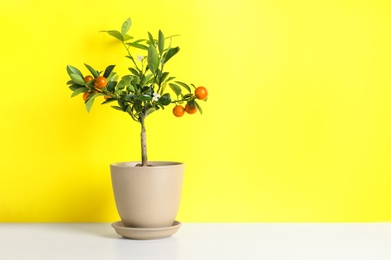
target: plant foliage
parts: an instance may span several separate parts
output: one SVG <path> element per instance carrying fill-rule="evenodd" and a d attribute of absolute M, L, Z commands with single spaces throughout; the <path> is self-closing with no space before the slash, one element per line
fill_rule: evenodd
<path fill-rule="evenodd" d="M 113 37 L 122 43 L 126 51 L 126 58 L 130 60 L 131 65 L 128 69 L 130 74 L 119 77 L 114 71 L 115 65 L 110 65 L 106 67 L 104 71 L 98 71 L 88 64 L 84 64 L 88 71 L 88 75 L 84 76 L 79 69 L 71 65 L 67 65 L 67 72 L 71 79 L 67 83 L 72 93 L 72 98 L 82 93 L 85 100 L 86 110 L 89 112 L 97 98 L 103 96 L 104 100 L 102 104 L 111 104 L 112 108 L 129 114 L 133 120 L 141 124 L 142 166 L 147 166 L 147 161 L 145 127 L 145 118 L 152 113 L 158 110 L 163 109 L 171 104 L 177 105 L 185 103 L 193 107 L 196 106 L 198 110 L 202 113 L 201 107 L 196 96 L 193 92 L 196 88 L 194 84 L 189 84 L 179 81 L 167 71 L 165 71 L 165 66 L 180 50 L 179 46 L 172 47 L 172 38 L 177 35 L 166 37 L 160 29 L 155 37 L 148 31 L 148 39 L 136 39 L 128 34 L 132 24 L 131 20 L 129 17 L 122 25 L 120 31 L 116 30 L 112 30 L 102 31 Z M 135 56 L 130 52 L 134 47 L 146 53 L 144 56 Z M 105 83 L 103 87 L 95 82 L 103 77 Z M 175 94 L 174 98 L 171 97 L 169 89 Z"/>

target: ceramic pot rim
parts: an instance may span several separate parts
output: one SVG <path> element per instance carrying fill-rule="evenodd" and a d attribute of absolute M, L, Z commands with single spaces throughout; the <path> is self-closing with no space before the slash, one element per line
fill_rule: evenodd
<path fill-rule="evenodd" d="M 160 167 L 169 167 L 181 165 L 185 164 L 181 162 L 167 161 L 148 161 L 149 167 L 157 168 Z M 125 168 L 134 167 L 138 164 L 140 164 L 140 162 L 116 162 L 118 163 L 113 163 L 109 165 L 112 167 Z M 144 167 L 139 167 L 142 168 Z"/>

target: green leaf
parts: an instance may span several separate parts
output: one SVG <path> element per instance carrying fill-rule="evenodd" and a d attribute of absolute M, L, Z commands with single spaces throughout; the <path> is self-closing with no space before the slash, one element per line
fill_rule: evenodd
<path fill-rule="evenodd" d="M 153 75 L 154 74 L 147 74 L 149 75 L 145 75 L 140 83 L 141 85 L 145 85 L 151 78 Z"/>
<path fill-rule="evenodd" d="M 136 99 L 143 101 L 151 101 L 152 99 L 153 98 L 149 95 L 144 94 L 137 97 L 139 98 Z"/>
<path fill-rule="evenodd" d="M 185 94 L 183 97 L 183 99 L 187 100 L 193 97 L 193 94 L 189 93 L 190 94 Z"/>
<path fill-rule="evenodd" d="M 159 31 L 158 43 L 159 53 L 161 54 L 163 53 L 165 40 L 163 33 L 160 29 Z"/>
<path fill-rule="evenodd" d="M 103 77 L 108 78 L 113 70 L 115 66 L 116 65 L 109 65 L 105 70 Z"/>
<path fill-rule="evenodd" d="M 153 92 L 152 88 L 147 86 L 146 86 L 142 88 L 141 91 L 142 94 L 150 95 L 151 96 Z"/>
<path fill-rule="evenodd" d="M 194 99 L 194 103 L 198 109 L 201 115 L 203 114 L 203 112 L 201 107 Z"/>
<path fill-rule="evenodd" d="M 124 96 L 123 99 L 124 101 L 129 102 L 134 101 L 134 96 L 136 95 L 132 94 L 128 94 Z"/>
<path fill-rule="evenodd" d="M 71 97 L 74 97 L 82 93 L 84 93 L 88 91 L 88 88 L 86 87 L 80 87 L 76 89 L 75 89 L 72 94 Z"/>
<path fill-rule="evenodd" d="M 112 92 L 114 91 L 115 87 L 117 84 L 117 82 L 115 81 L 109 81 L 106 87 L 107 91 Z"/>
<path fill-rule="evenodd" d="M 158 109 L 152 108 L 151 108 L 147 110 L 146 116 L 148 116 L 157 110 Z"/>
<path fill-rule="evenodd" d="M 130 46 L 141 49 L 146 50 L 148 50 L 148 46 L 138 43 L 134 42 L 132 43 L 125 43 L 129 46 Z"/>
<path fill-rule="evenodd" d="M 126 35 L 126 34 L 129 30 L 132 24 L 131 19 L 129 18 L 122 24 L 121 31 L 122 35 Z"/>
<path fill-rule="evenodd" d="M 159 80 L 160 84 L 162 84 L 165 80 L 169 74 L 169 72 L 163 72 L 160 77 Z"/>
<path fill-rule="evenodd" d="M 72 73 L 73 74 L 77 74 L 81 76 L 80 77 L 84 78 L 83 74 L 76 68 L 72 66 L 68 65 L 67 66 L 67 72 L 69 75 L 70 77 Z"/>
<path fill-rule="evenodd" d="M 87 112 L 90 112 L 91 108 L 96 97 L 102 96 L 105 94 L 101 93 L 97 93 L 95 94 L 91 94 L 85 104 L 86 104 L 86 108 Z"/>
<path fill-rule="evenodd" d="M 171 98 L 169 94 L 170 93 L 165 93 L 165 94 L 161 96 L 158 100 L 158 103 L 163 106 L 166 106 L 170 104 L 171 102 Z"/>
<path fill-rule="evenodd" d="M 177 84 L 173 83 L 169 83 L 169 85 L 173 91 L 174 91 L 177 96 L 179 96 L 181 93 L 181 89 Z"/>
<path fill-rule="evenodd" d="M 140 77 L 136 76 L 134 77 L 133 77 L 130 83 L 136 85 L 140 83 Z"/>
<path fill-rule="evenodd" d="M 119 82 L 117 85 L 116 89 L 119 90 L 124 89 L 126 85 L 130 82 L 131 78 L 127 77 L 123 77 Z"/>
<path fill-rule="evenodd" d="M 127 91 L 133 93 L 135 92 L 135 87 L 133 85 L 129 84 L 127 88 Z"/>
<path fill-rule="evenodd" d="M 98 71 L 97 71 L 90 66 L 91 65 L 85 64 L 84 64 L 91 73 L 94 78 L 98 77 L 99 75 Z"/>
<path fill-rule="evenodd" d="M 170 38 L 181 36 L 178 34 L 174 35 L 172 35 L 165 38 L 167 39 L 172 39 Z"/>
<path fill-rule="evenodd" d="M 81 87 L 83 87 L 79 85 L 74 83 L 74 85 L 73 83 L 70 87 L 69 85 L 70 90 L 74 91 L 75 90 Z"/>
<path fill-rule="evenodd" d="M 130 60 L 134 61 L 134 60 L 133 56 L 129 55 L 125 56 L 125 57 L 130 59 Z"/>
<path fill-rule="evenodd" d="M 194 99 L 190 99 L 187 103 L 190 107 L 192 107 L 197 106 L 195 104 L 195 100 Z"/>
<path fill-rule="evenodd" d="M 128 106 L 126 110 L 123 112 L 126 112 L 131 116 L 133 120 L 138 121 L 138 119 L 137 114 L 140 113 L 136 110 L 138 109 L 131 106 Z M 135 111 L 136 113 L 133 112 Z"/>
<path fill-rule="evenodd" d="M 117 100 L 118 99 L 113 98 L 109 98 L 106 100 L 102 103 L 101 102 L 102 106 L 104 104 L 110 103 Z"/>
<path fill-rule="evenodd" d="M 121 107 L 117 106 L 111 106 L 113 109 L 118 110 L 123 112 L 123 109 Z"/>
<path fill-rule="evenodd" d="M 172 80 L 176 78 L 177 77 L 170 77 L 165 81 L 167 82 Z"/>
<path fill-rule="evenodd" d="M 175 82 L 183 87 L 190 92 L 191 92 L 191 90 L 189 86 L 185 83 L 179 81 L 175 81 Z"/>
<path fill-rule="evenodd" d="M 118 81 L 119 76 L 115 74 L 117 73 L 115 72 L 113 70 L 107 78 L 107 81 L 114 81 L 114 82 Z"/>
<path fill-rule="evenodd" d="M 124 102 L 120 100 L 118 100 L 118 104 L 123 112 L 127 112 L 126 111 L 129 106 L 130 105 L 128 105 Z"/>
<path fill-rule="evenodd" d="M 131 73 L 138 77 L 139 76 L 139 72 L 135 69 L 130 67 L 131 68 L 128 68 Z"/>
<path fill-rule="evenodd" d="M 123 37 L 124 41 L 127 41 L 133 39 L 134 37 L 127 34 L 124 34 Z"/>
<path fill-rule="evenodd" d="M 159 62 L 159 58 L 155 47 L 153 46 L 155 45 L 150 45 L 148 51 L 148 63 L 149 69 L 150 69 L 152 73 L 156 73 L 156 72 L 158 68 Z"/>
<path fill-rule="evenodd" d="M 170 48 L 166 53 L 164 57 L 164 63 L 167 63 L 168 61 L 169 60 L 175 55 L 179 52 L 180 48 L 178 47 L 174 47 L 176 48 Z"/>
<path fill-rule="evenodd" d="M 120 34 L 122 33 L 116 30 L 110 30 L 105 32 L 109 33 L 108 34 L 121 41 L 125 40 L 124 39 L 122 34 Z"/>
<path fill-rule="evenodd" d="M 149 43 L 150 45 L 154 45 L 155 43 L 155 41 L 151 33 L 149 31 L 148 33 L 150 43 L 149 41 Z"/>
<path fill-rule="evenodd" d="M 147 40 L 145 39 L 139 39 L 133 42 L 136 43 L 147 42 Z"/>
<path fill-rule="evenodd" d="M 71 78 L 73 81 L 74 82 L 79 85 L 85 85 L 85 83 L 83 77 L 78 74 L 70 74 Z"/>

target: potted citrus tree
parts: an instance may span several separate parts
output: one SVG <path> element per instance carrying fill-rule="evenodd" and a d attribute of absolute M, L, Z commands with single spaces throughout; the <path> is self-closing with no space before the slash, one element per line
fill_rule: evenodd
<path fill-rule="evenodd" d="M 121 30 L 112 30 L 102 31 L 113 37 L 122 44 L 126 52 L 126 59 L 130 61 L 129 74 L 119 77 L 114 70 L 115 65 L 110 65 L 100 72 L 88 64 L 84 64 L 87 74 L 83 74 L 78 68 L 68 65 L 67 69 L 70 79 L 67 83 L 72 92 L 72 97 L 82 95 L 87 111 L 90 111 L 94 102 L 101 99 L 102 104 L 110 104 L 113 109 L 123 112 L 129 115 L 131 119 L 140 124 L 140 140 L 141 156 L 140 161 L 114 163 L 110 165 L 112 183 L 117 209 L 122 221 L 114 222 L 113 226 L 119 234 L 129 238 L 149 239 L 169 236 L 178 229 L 181 223 L 175 220 L 179 208 L 184 170 L 184 164 L 179 162 L 155 161 L 148 160 L 146 130 L 145 123 L 148 116 L 166 108 L 172 105 L 172 113 L 177 117 L 181 117 L 186 114 L 203 113 L 199 101 L 207 101 L 208 93 L 206 88 L 176 80 L 174 76 L 165 70 L 165 65 L 180 51 L 178 46 L 172 46 L 173 36 L 166 37 L 160 29 L 155 38 L 149 31 L 146 39 L 136 39 L 128 34 L 132 23 L 129 17 L 122 25 Z M 137 49 L 144 54 L 136 56 L 131 52 Z"/>

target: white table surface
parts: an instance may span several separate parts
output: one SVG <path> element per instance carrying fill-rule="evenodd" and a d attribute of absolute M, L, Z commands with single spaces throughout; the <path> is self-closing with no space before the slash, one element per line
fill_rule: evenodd
<path fill-rule="evenodd" d="M 47 259 L 55 260 L 60 259 L 111 259 L 130 259 L 141 260 L 146 259 L 179 260 L 207 259 L 220 260 L 244 260 L 248 259 L 275 260 L 285 259 L 290 260 L 351 260 L 391 260 L 391 223 L 372 223 L 308 224 L 270 223 L 183 223 L 182 227 L 172 237 L 158 240 L 141 241 L 125 239 L 116 234 L 110 223 L 99 223 L 67 224 L 57 223 L 43 224 L 35 223 L 27 224 L 14 223 L 1 223 L 0 228 L 0 260 L 27 259 L 31 260 L 36 259 L 42 260 Z"/>

